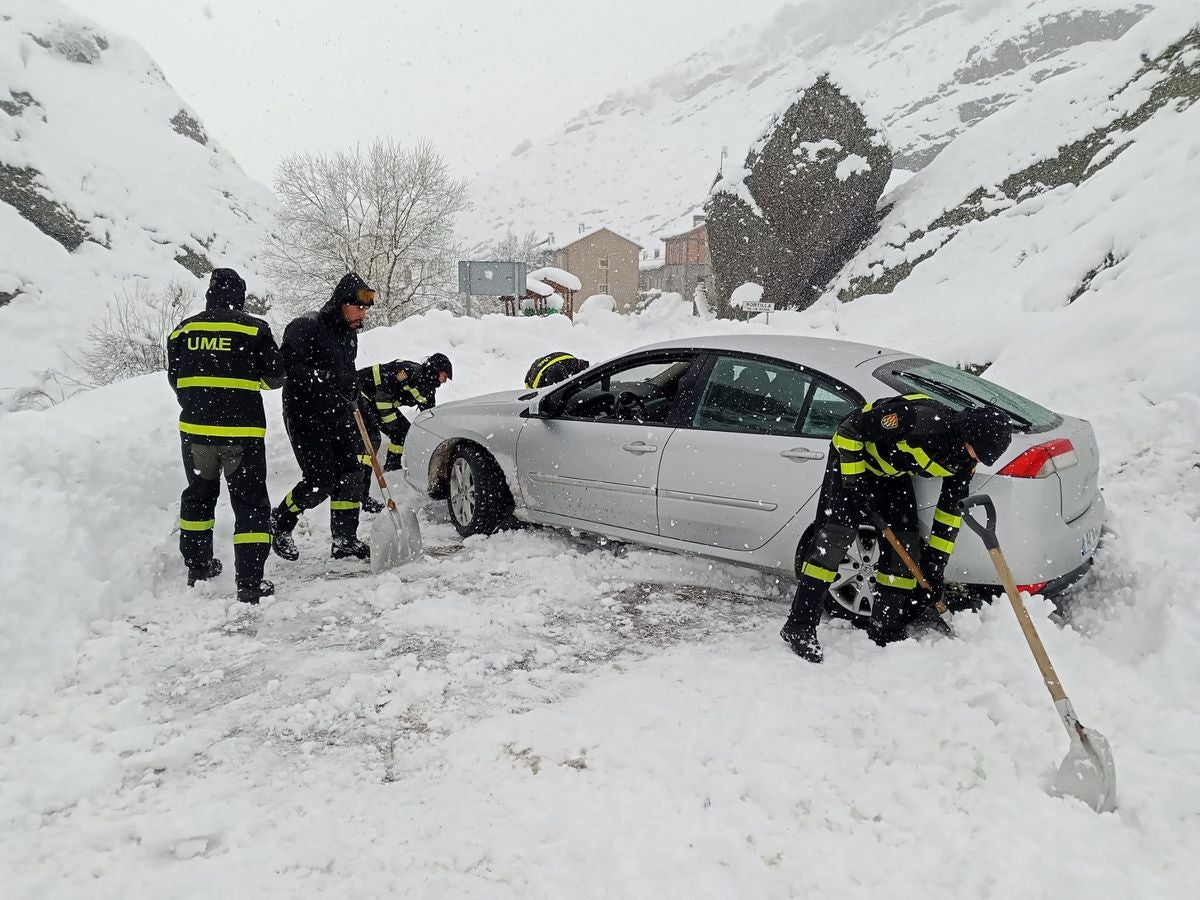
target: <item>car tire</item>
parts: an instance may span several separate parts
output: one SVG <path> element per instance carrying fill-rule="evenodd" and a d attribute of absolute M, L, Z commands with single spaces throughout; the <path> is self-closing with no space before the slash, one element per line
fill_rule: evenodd
<path fill-rule="evenodd" d="M 869 620 L 877 594 L 874 579 L 874 572 L 879 560 L 880 548 L 874 527 L 865 526 L 860 528 L 858 534 L 848 550 L 846 557 L 838 567 L 838 576 L 825 596 L 824 608 L 831 617 L 845 619 L 864 627 Z M 797 549 L 796 562 L 797 576 L 807 547 L 815 532 L 815 526 L 810 526 L 804 535 Z"/>
<path fill-rule="evenodd" d="M 492 456 L 475 444 L 464 443 L 457 446 L 451 456 L 448 479 L 447 507 L 452 524 L 462 537 L 480 534 L 493 534 L 511 519 L 514 503 L 502 471 Z"/>

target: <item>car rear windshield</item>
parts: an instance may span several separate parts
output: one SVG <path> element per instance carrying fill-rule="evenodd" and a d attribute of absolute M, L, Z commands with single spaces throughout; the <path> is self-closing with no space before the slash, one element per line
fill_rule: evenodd
<path fill-rule="evenodd" d="M 972 401 L 997 407 L 1007 413 L 1018 423 L 1028 426 L 1022 430 L 1040 432 L 1059 426 L 1063 420 L 1056 413 L 1012 391 L 958 368 L 923 359 L 911 359 L 886 364 L 874 373 L 877 378 L 902 393 L 918 392 L 926 394 L 956 410 L 963 409 Z"/>

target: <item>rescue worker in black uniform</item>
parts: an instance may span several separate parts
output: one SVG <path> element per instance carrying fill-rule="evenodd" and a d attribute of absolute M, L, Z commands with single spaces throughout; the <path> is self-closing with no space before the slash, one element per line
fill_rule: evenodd
<path fill-rule="evenodd" d="M 590 364 L 588 360 L 580 359 L 569 353 L 559 351 L 540 357 L 532 363 L 526 375 L 525 388 L 532 390 L 558 383 L 588 368 Z"/>
<path fill-rule="evenodd" d="M 370 547 L 357 537 L 360 508 L 360 456 L 365 452 L 353 416 L 357 395 L 356 369 L 357 335 L 376 294 L 357 273 L 350 272 L 339 281 L 330 298 L 320 309 L 295 318 L 286 328 L 281 349 L 287 374 L 282 400 L 285 424 L 303 479 L 288 492 L 273 513 L 274 531 L 273 549 L 282 559 L 295 560 L 300 555 L 291 535 L 300 514 L 330 497 L 332 557 L 369 559 Z"/>
<path fill-rule="evenodd" d="M 234 547 L 237 600 L 251 605 L 275 591 L 273 585 L 262 577 L 270 543 L 270 505 L 267 491 L 265 447 L 266 422 L 260 392 L 264 388 L 277 388 L 283 383 L 284 365 L 268 323 L 245 313 L 245 281 L 231 268 L 213 270 L 206 294 L 206 310 L 181 322 L 167 340 L 168 376 L 181 408 L 179 421 L 184 469 L 188 484 L 181 497 L 180 550 L 188 569 L 188 585 L 217 576 L 223 568 L 213 554 L 213 529 L 222 471 L 226 481 L 235 518 Z"/>
<path fill-rule="evenodd" d="M 860 525 L 872 525 L 872 511 L 890 525 L 901 543 L 917 561 L 933 593 L 921 589 L 891 545 L 884 543 L 876 576 L 878 596 L 866 631 L 880 646 L 906 637 L 906 628 L 941 592 L 945 567 L 961 523 L 959 503 L 967 496 L 977 461 L 992 465 L 1010 445 L 1012 428 L 1009 416 L 995 407 L 972 407 L 958 412 L 924 395 L 915 394 L 872 402 L 843 419 L 835 432 L 820 496 L 817 529 L 805 552 L 798 585 L 789 616 L 780 633 L 796 654 L 812 662 L 821 662 L 823 654 L 815 633 L 827 591 Z M 910 476 L 943 479 L 929 539 L 921 553 L 915 493 Z"/>
<path fill-rule="evenodd" d="M 410 421 L 401 411 L 401 407 L 414 406 L 423 411 L 436 406 L 436 390 L 453 376 L 452 364 L 446 354 L 434 353 L 422 362 L 398 359 L 388 363 L 377 364 L 358 370 L 359 406 L 373 445 L 380 451 L 380 432 L 387 436 L 389 442 L 383 464 L 384 470 L 395 470 L 401 467 L 405 439 L 410 427 Z M 360 459 L 365 468 L 362 475 L 362 501 L 364 510 L 373 513 L 381 511 L 384 506 L 369 496 L 372 473 L 370 457 L 364 451 Z"/>

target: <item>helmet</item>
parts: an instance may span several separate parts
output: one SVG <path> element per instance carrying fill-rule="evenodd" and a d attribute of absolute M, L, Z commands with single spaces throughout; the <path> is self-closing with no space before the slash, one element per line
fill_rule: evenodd
<path fill-rule="evenodd" d="M 453 378 L 453 370 L 451 362 L 445 354 L 441 353 L 434 353 L 425 360 L 424 365 L 427 371 L 435 374 L 439 372 L 444 372 L 449 380 Z"/>
<path fill-rule="evenodd" d="M 987 465 L 993 465 L 1007 449 L 1012 440 L 1012 427 L 1010 417 L 1000 409 L 990 406 L 967 408 L 955 414 L 954 425 L 965 443 L 969 443 L 980 461 Z"/>

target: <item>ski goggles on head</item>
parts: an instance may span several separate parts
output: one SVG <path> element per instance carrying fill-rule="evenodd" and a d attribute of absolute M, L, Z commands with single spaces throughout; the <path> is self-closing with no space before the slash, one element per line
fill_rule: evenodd
<path fill-rule="evenodd" d="M 353 300 L 347 301 L 348 305 L 366 308 L 373 306 L 377 292 L 368 288 L 358 288 L 356 292 Z"/>

